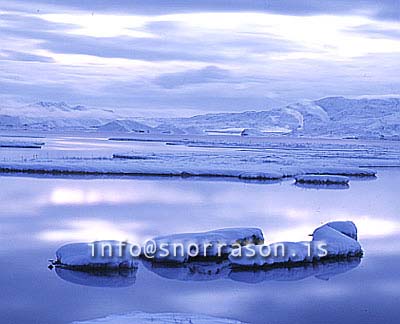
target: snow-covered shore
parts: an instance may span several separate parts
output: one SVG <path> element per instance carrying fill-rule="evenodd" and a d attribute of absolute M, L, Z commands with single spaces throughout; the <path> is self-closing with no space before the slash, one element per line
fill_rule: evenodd
<path fill-rule="evenodd" d="M 106 317 L 90 320 L 75 322 L 70 324 L 96 324 L 100 323 L 105 324 L 131 324 L 135 323 L 140 324 L 152 324 L 156 323 L 171 324 L 237 324 L 245 324 L 244 322 L 240 322 L 236 320 L 196 314 L 174 313 L 155 313 L 135 312 L 116 315 L 110 315 Z"/>

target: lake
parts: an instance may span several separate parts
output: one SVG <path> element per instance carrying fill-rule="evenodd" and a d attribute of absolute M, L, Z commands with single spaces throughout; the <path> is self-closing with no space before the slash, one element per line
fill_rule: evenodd
<path fill-rule="evenodd" d="M 268 184 L 253 182 L 158 178 L 53 178 L 1 176 L 0 208 L 0 288 L 0 311 L 2 323 L 65 323 L 132 311 L 197 313 L 230 318 L 251 323 L 308 323 L 312 322 L 335 323 L 397 323 L 400 316 L 400 275 L 398 271 L 400 264 L 400 203 L 398 196 L 400 189 L 400 169 L 378 169 L 378 179 L 364 181 L 351 180 L 349 189 L 308 189 L 295 186 L 291 180 Z M 141 264 L 133 277 L 125 274 L 120 277 L 100 278 L 74 277 L 73 273 L 58 273 L 47 268 L 58 247 L 66 243 L 111 238 L 127 239 L 138 242 L 157 235 L 208 230 L 225 227 L 253 226 L 262 228 L 267 241 L 309 239 L 308 235 L 320 224 L 332 220 L 351 220 L 356 223 L 365 254 L 360 263 L 325 265 L 328 275 L 319 275 L 318 269 L 302 269 L 308 275 L 301 279 L 294 270 L 269 274 L 210 272 L 195 275 L 192 270 L 156 268 Z"/>

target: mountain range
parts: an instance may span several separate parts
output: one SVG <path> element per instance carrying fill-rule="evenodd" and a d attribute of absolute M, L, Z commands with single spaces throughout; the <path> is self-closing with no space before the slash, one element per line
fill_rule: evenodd
<path fill-rule="evenodd" d="M 17 107 L 0 107 L 0 129 L 55 130 L 69 129 L 74 130 L 125 133 L 182 134 L 229 134 L 253 136 L 267 136 L 282 135 L 289 136 L 353 138 L 385 138 L 398 139 L 400 135 L 400 97 L 363 97 L 359 98 L 329 97 L 312 101 L 303 101 L 283 107 L 270 108 L 262 111 L 247 111 L 239 113 L 220 113 L 199 115 L 187 118 L 133 118 L 119 115 L 112 110 L 108 109 L 90 108 L 80 105 L 71 106 L 63 102 L 49 102 L 41 101 L 33 104 Z"/>

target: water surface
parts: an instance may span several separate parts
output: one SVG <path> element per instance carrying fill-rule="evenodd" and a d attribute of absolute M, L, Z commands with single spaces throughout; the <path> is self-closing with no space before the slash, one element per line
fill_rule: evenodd
<path fill-rule="evenodd" d="M 400 276 L 398 272 L 400 264 L 399 220 L 400 203 L 398 199 L 400 173 L 398 169 L 379 170 L 378 179 L 369 181 L 351 181 L 349 190 L 318 190 L 295 187 L 291 180 L 272 184 L 219 181 L 172 179 L 67 179 L 1 176 L 0 243 L 0 311 L 2 323 L 65 323 L 132 311 L 197 313 L 230 318 L 252 323 L 308 323 L 313 322 L 336 323 L 397 323 L 399 318 Z M 309 239 L 308 234 L 321 223 L 335 219 L 352 220 L 357 224 L 365 255 L 360 264 L 350 265 L 346 271 L 335 276 L 309 276 L 301 280 L 290 280 L 287 274 L 271 277 L 223 273 L 215 277 L 188 276 L 186 270 L 154 269 L 141 265 L 134 277 L 125 287 L 118 288 L 85 286 L 66 280 L 47 268 L 48 260 L 59 246 L 68 242 L 113 238 L 128 239 L 140 242 L 155 235 L 238 226 L 256 226 L 262 228 L 268 241 Z M 294 272 L 288 274 L 296 278 Z"/>

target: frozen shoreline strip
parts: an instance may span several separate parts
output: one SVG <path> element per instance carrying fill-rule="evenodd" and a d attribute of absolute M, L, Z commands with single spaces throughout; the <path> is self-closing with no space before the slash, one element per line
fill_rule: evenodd
<path fill-rule="evenodd" d="M 0 173 L 13 173 L 36 174 L 61 175 L 90 175 L 127 176 L 149 176 L 172 177 L 198 177 L 221 178 L 256 179 L 257 180 L 278 180 L 283 178 L 284 174 L 277 171 L 259 171 L 250 173 L 245 171 L 232 169 L 210 169 L 178 168 L 173 167 L 169 168 L 154 166 L 156 167 L 142 167 L 137 165 L 121 164 L 115 162 L 100 164 L 98 166 L 90 165 L 90 166 L 77 163 L 71 163 L 63 165 L 51 162 L 47 163 L 0 163 Z"/>
<path fill-rule="evenodd" d="M 20 148 L 39 149 L 46 144 L 43 142 L 36 142 L 16 141 L 8 141 L 0 140 L 0 148 Z"/>
<path fill-rule="evenodd" d="M 119 162 L 111 159 L 109 160 L 95 161 L 89 166 L 86 161 L 52 161 L 54 160 L 35 162 L 37 161 L 17 162 L 0 162 L 0 173 L 15 173 L 45 175 L 72 175 L 113 176 L 148 176 L 171 177 L 197 177 L 220 178 L 235 178 L 243 180 L 279 180 L 288 177 L 311 174 L 318 175 L 343 175 L 359 177 L 374 177 L 376 173 L 375 170 L 353 167 L 354 168 L 342 167 L 324 167 L 316 166 L 312 168 L 292 167 L 284 168 L 286 167 L 273 166 L 266 170 L 258 169 L 242 170 L 227 167 L 223 169 L 206 168 L 180 167 L 156 165 L 143 166 L 140 161 L 129 160 L 128 162 Z"/>

